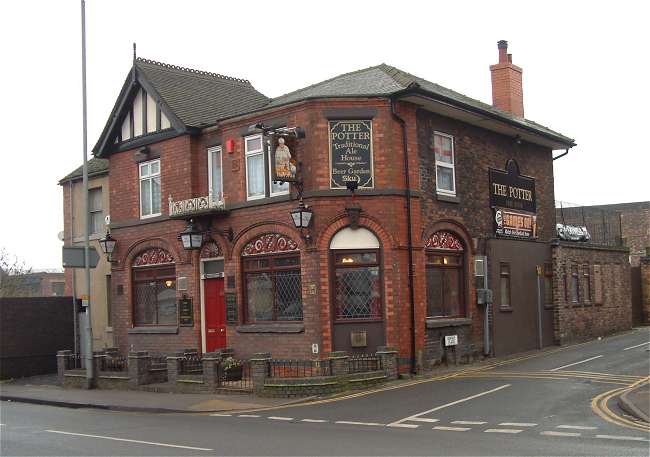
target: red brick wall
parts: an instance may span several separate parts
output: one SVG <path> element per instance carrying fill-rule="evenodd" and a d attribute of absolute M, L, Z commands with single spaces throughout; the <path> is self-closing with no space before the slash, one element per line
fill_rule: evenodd
<path fill-rule="evenodd" d="M 588 246 L 561 242 L 557 242 L 552 248 L 553 270 L 553 294 L 555 319 L 555 343 L 562 344 L 586 340 L 631 328 L 632 324 L 632 310 L 630 290 L 630 265 L 628 259 L 628 249 Z M 571 300 L 571 271 L 575 265 L 578 270 L 580 297 L 576 303 Z M 600 267 L 600 285 L 594 266 Z M 591 298 L 588 297 L 586 283 L 588 278 Z M 602 288 L 602 298 L 600 301 L 596 290 Z M 587 278 L 584 273 L 590 273 Z M 565 282 L 565 270 L 567 275 Z"/>

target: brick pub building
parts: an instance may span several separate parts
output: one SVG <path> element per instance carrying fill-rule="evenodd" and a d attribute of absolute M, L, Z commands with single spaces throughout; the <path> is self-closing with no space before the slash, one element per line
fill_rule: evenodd
<path fill-rule="evenodd" d="M 503 354 L 538 347 L 540 322 L 544 346 L 554 342 L 554 306 L 544 307 L 539 320 L 536 266 L 551 263 L 550 241 L 555 235 L 552 151 L 573 147 L 573 140 L 524 118 L 520 67 L 513 65 L 505 42 L 499 42 L 499 63 L 492 66 L 494 107 L 384 64 L 339 76 L 271 100 L 258 92 L 248 81 L 136 58 L 94 152 L 95 156 L 109 159 L 111 234 L 118 244 L 112 256 L 113 338 L 123 353 L 131 348 L 159 353 L 194 347 L 203 353 L 228 346 L 240 357 L 267 350 L 277 357 L 312 358 L 339 350 L 368 353 L 383 345 L 398 349 L 401 370 L 428 368 L 442 361 L 471 359 L 484 353 Z M 297 229 L 291 217 L 300 197 L 313 216 L 308 228 Z M 178 236 L 190 225 L 201 238 L 199 249 L 185 250 Z M 494 289 L 494 305 L 476 304 L 489 296 L 477 289 Z M 277 182 L 279 166 L 298 182 Z M 456 335 L 458 345 L 446 346 L 444 337 Z"/>

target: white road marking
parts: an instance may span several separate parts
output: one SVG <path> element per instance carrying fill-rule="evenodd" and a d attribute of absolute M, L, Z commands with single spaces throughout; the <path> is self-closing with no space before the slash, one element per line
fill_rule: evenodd
<path fill-rule="evenodd" d="M 506 384 L 499 387 L 477 394 L 442 405 L 420 413 L 415 414 L 411 416 L 396 421 L 392 424 L 397 424 L 408 421 L 412 421 L 420 417 L 433 412 L 471 400 L 503 389 L 511 386 L 510 384 Z"/>
<path fill-rule="evenodd" d="M 544 431 L 540 433 L 541 435 L 550 436 L 574 437 L 578 437 L 582 435 L 580 433 L 570 432 L 547 431 Z"/>
<path fill-rule="evenodd" d="M 412 421 L 421 422 L 432 423 L 439 422 L 439 419 L 421 418 L 413 418 L 408 420 Z"/>
<path fill-rule="evenodd" d="M 335 424 L 357 425 L 374 426 L 384 426 L 387 424 L 376 423 L 370 422 L 366 422 L 346 421 L 336 421 Z"/>
<path fill-rule="evenodd" d="M 230 417 L 233 415 L 229 414 L 225 414 L 214 413 L 210 414 L 210 416 L 223 417 Z"/>
<path fill-rule="evenodd" d="M 556 427 L 558 428 L 565 429 L 587 430 L 595 430 L 599 427 L 587 426 L 567 425 L 560 425 Z"/>
<path fill-rule="evenodd" d="M 483 432 L 486 433 L 499 433 L 516 434 L 521 432 L 524 430 L 518 429 L 487 429 Z"/>
<path fill-rule="evenodd" d="M 236 417 L 247 418 L 257 418 L 261 417 L 260 415 L 248 414 L 241 414 Z"/>
<path fill-rule="evenodd" d="M 303 419 L 300 421 L 304 422 L 313 423 L 324 423 L 328 422 L 327 420 L 319 419 Z"/>
<path fill-rule="evenodd" d="M 626 440 L 639 441 L 650 442 L 650 440 L 645 438 L 640 437 L 624 436 L 601 435 L 596 435 L 596 438 L 606 439 L 621 440 Z"/>
<path fill-rule="evenodd" d="M 451 423 L 453 424 L 464 425 L 483 425 L 487 423 L 488 422 L 482 421 L 469 421 L 460 420 L 456 421 L 452 421 Z"/>
<path fill-rule="evenodd" d="M 464 432 L 470 430 L 471 430 L 471 428 L 459 427 L 458 427 L 436 426 L 431 429 L 435 430 L 450 431 Z"/>
<path fill-rule="evenodd" d="M 646 342 L 633 346 L 623 349 L 623 351 L 625 351 L 639 347 L 650 344 L 650 342 Z"/>
<path fill-rule="evenodd" d="M 268 419 L 273 420 L 286 421 L 290 421 L 294 420 L 293 418 L 289 417 L 269 416 Z"/>
<path fill-rule="evenodd" d="M 419 428 L 420 426 L 421 425 L 413 424 L 409 424 L 402 423 L 398 424 L 387 424 L 387 427 L 391 427 L 408 428 Z"/>
<path fill-rule="evenodd" d="M 196 447 L 168 444 L 166 443 L 152 442 L 120 438 L 96 435 L 84 434 L 61 431 L 53 430 L 45 430 L 45 432 L 67 435 L 101 439 L 134 443 L 138 444 L 142 444 L 166 447 L 176 448 L 193 450 L 210 451 L 214 451 L 214 449 Z"/>
<path fill-rule="evenodd" d="M 526 423 L 508 422 L 504 422 L 497 425 L 501 426 L 505 426 L 524 427 L 534 427 L 538 425 L 539 424 L 533 423 Z"/>
<path fill-rule="evenodd" d="M 569 364 L 559 367 L 549 370 L 550 371 L 557 371 L 566 368 L 576 365 L 580 364 L 593 360 L 603 357 L 603 355 L 599 355 L 597 356 L 580 361 Z"/>

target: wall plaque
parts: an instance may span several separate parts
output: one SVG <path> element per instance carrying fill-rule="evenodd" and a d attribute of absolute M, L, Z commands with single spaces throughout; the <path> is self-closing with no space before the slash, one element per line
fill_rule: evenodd
<path fill-rule="evenodd" d="M 374 188 L 374 181 L 372 139 L 372 120 L 342 120 L 329 122 L 330 164 L 330 189 L 345 189 L 349 181 L 357 181 L 359 188 Z"/>
<path fill-rule="evenodd" d="M 192 298 L 185 297 L 179 300 L 179 316 L 180 326 L 190 326 L 190 327 L 194 325 L 193 312 L 193 307 Z"/>
<path fill-rule="evenodd" d="M 511 159 L 507 161 L 505 170 L 489 169 L 489 180 L 490 206 L 519 210 L 535 213 L 536 209 L 535 182 L 534 178 L 521 175 L 519 170 L 519 166 L 515 160 Z"/>
<path fill-rule="evenodd" d="M 238 324 L 238 314 L 236 294 L 234 293 L 225 293 L 226 316 L 226 320 L 228 324 Z"/>
<path fill-rule="evenodd" d="M 537 238 L 536 215 L 499 208 L 494 208 L 494 218 L 495 232 L 497 236 L 508 237 L 512 237 L 524 239 L 533 239 Z"/>

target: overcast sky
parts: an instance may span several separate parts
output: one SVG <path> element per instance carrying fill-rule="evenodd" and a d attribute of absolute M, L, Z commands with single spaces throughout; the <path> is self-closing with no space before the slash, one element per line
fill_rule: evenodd
<path fill-rule="evenodd" d="M 647 14 L 642 2 L 525 2 L 321 1 L 234 1 L 88 0 L 86 6 L 87 28 L 88 148 L 96 143 L 132 62 L 132 42 L 136 42 L 139 56 L 173 64 L 249 79 L 264 95 L 274 97 L 340 74 L 384 62 L 485 102 L 491 103 L 490 64 L 497 63 L 497 40 L 506 39 L 515 64 L 524 68 L 524 100 L 526 117 L 576 139 L 578 146 L 555 163 L 555 198 L 579 204 L 595 204 L 650 200 L 649 161 L 647 142 L 650 68 Z M 56 234 L 63 229 L 62 190 L 56 182 L 82 163 L 81 40 L 79 0 L 38 1 L 3 1 L 0 7 L 2 63 L 2 125 L 0 245 L 36 269 L 61 267 L 61 245 Z"/>

